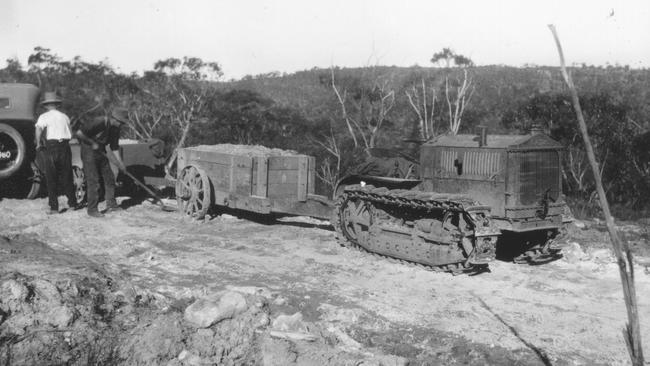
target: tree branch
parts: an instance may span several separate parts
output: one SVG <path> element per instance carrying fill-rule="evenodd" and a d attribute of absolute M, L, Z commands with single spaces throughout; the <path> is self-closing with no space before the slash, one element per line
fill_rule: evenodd
<path fill-rule="evenodd" d="M 626 241 L 621 241 L 615 226 L 603 186 L 600 171 L 589 136 L 576 89 L 570 75 L 566 69 L 563 51 L 554 25 L 548 25 L 553 36 L 559 53 L 562 74 L 570 92 L 572 102 L 577 118 L 579 128 L 583 138 L 587 154 L 596 185 L 596 189 L 605 218 L 606 224 L 617 259 L 624 295 L 628 318 L 628 323 L 623 332 L 624 337 L 633 366 L 643 366 L 644 362 L 635 286 L 634 281 L 634 275 L 633 256 Z"/>

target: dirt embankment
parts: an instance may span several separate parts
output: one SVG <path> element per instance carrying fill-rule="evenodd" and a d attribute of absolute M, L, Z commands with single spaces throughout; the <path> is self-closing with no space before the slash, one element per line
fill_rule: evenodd
<path fill-rule="evenodd" d="M 366 364 L 404 364 L 404 360 L 398 357 L 355 352 L 347 353 L 332 347 L 339 342 L 335 334 L 303 321 L 300 312 L 291 317 L 281 314 L 271 322 L 270 302 L 273 296 L 259 288 L 249 287 L 232 288 L 200 299 L 173 299 L 154 295 L 119 275 L 106 273 L 100 264 L 73 253 L 58 251 L 33 238 L 15 236 L 11 238 L 0 236 L 0 251 L 5 259 L 13 259 L 11 265 L 3 261 L 5 270 L 0 277 L 0 365 L 70 364 L 75 365 L 102 364 L 157 365 L 220 365 L 253 364 L 278 365 L 301 364 L 321 365 Z"/>
<path fill-rule="evenodd" d="M 207 364 L 314 365 L 386 365 L 483 364 L 560 365 L 626 364 L 628 360 L 621 333 L 626 317 L 616 266 L 606 244 L 606 234 L 596 222 L 572 231 L 573 243 L 564 259 L 542 266 L 525 266 L 502 262 L 491 263 L 492 272 L 474 276 L 453 276 L 395 263 L 338 246 L 326 222 L 304 218 L 283 219 L 270 225 L 225 215 L 199 223 L 162 211 L 145 202 L 96 221 L 81 211 L 45 216 L 45 201 L 1 200 L 0 205 L 0 329 L 0 365 L 41 364 L 84 364 L 193 365 Z M 641 265 L 637 270 L 637 287 L 642 322 L 650 316 L 650 302 L 643 294 L 650 293 L 650 277 Z M 647 247 L 648 228 L 632 223 L 620 226 L 641 254 Z M 641 326 L 646 346 L 650 337 L 649 327 Z"/>

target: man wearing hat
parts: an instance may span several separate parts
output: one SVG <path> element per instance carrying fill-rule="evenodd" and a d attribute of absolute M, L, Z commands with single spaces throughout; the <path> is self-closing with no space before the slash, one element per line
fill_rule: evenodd
<path fill-rule="evenodd" d="M 99 193 L 100 189 L 99 184 L 100 176 L 104 183 L 106 207 L 106 213 L 121 210 L 115 199 L 115 177 L 106 154 L 113 154 L 117 160 L 121 162 L 119 155 L 119 143 L 120 127 L 128 121 L 128 110 L 121 108 L 115 108 L 108 116 L 96 117 L 83 122 L 76 134 L 81 144 L 81 155 L 85 177 L 87 182 L 87 214 L 92 217 L 103 217 L 104 215 L 98 211 Z M 106 146 L 110 147 L 110 151 L 107 150 Z"/>
<path fill-rule="evenodd" d="M 55 92 L 45 92 L 43 101 L 40 103 L 47 111 L 40 115 L 35 126 L 35 141 L 37 152 L 45 147 L 47 156 L 44 168 L 47 186 L 49 206 L 50 207 L 49 214 L 55 214 L 59 212 L 58 199 L 58 195 L 59 191 L 63 191 L 67 196 L 69 208 L 78 209 L 78 204 L 76 200 L 71 163 L 71 153 L 69 142 L 72 136 L 70 124 L 70 120 L 67 115 L 59 111 L 57 108 L 62 102 L 57 96 Z M 42 145 L 41 138 L 45 129 L 45 146 Z"/>

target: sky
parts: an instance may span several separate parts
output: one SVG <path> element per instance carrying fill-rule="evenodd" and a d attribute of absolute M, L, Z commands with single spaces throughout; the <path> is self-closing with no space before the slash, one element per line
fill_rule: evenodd
<path fill-rule="evenodd" d="M 352 67 L 376 65 L 429 66 L 432 55 L 444 47 L 450 47 L 458 53 L 469 57 L 478 65 L 502 64 L 515 66 L 559 64 L 556 48 L 547 24 L 555 24 L 562 42 L 567 64 L 618 65 L 650 68 L 650 0 L 466 0 L 460 1 L 414 0 L 103 0 L 0 0 L 0 67 L 4 67 L 4 60 L 17 57 L 24 67 L 35 46 L 49 48 L 64 60 L 78 56 L 90 62 L 106 61 L 119 71 L 127 73 L 151 70 L 158 59 L 188 56 L 219 62 L 227 79 L 278 71 L 290 73 L 315 67 L 326 68 L 331 66 Z"/>

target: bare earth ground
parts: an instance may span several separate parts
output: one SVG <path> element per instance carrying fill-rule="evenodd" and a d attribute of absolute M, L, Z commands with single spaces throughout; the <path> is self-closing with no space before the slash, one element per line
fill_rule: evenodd
<path fill-rule="evenodd" d="M 45 214 L 46 199 L 33 200 L 0 200 L 0 364 L 162 364 L 175 365 L 224 364 L 385 365 L 490 364 L 557 365 L 630 364 L 622 334 L 626 316 L 617 267 L 607 243 L 607 233 L 596 223 L 570 230 L 573 243 L 562 260 L 540 266 L 517 265 L 499 261 L 490 264 L 491 272 L 473 276 L 452 276 L 394 262 L 341 247 L 327 222 L 303 217 L 284 218 L 272 223 L 221 215 L 200 223 L 162 210 L 146 201 L 100 219 L 88 218 L 83 210 L 51 216 Z M 215 296 L 225 289 L 244 294 L 248 307 L 246 312 L 207 328 L 191 327 L 183 317 L 185 308 L 197 299 Z M 650 275 L 644 265 L 648 255 L 648 227 L 637 222 L 619 226 L 642 257 L 635 271 L 644 349 L 650 355 Z M 298 313 L 303 317 L 284 337 L 273 332 L 278 315 Z"/>

